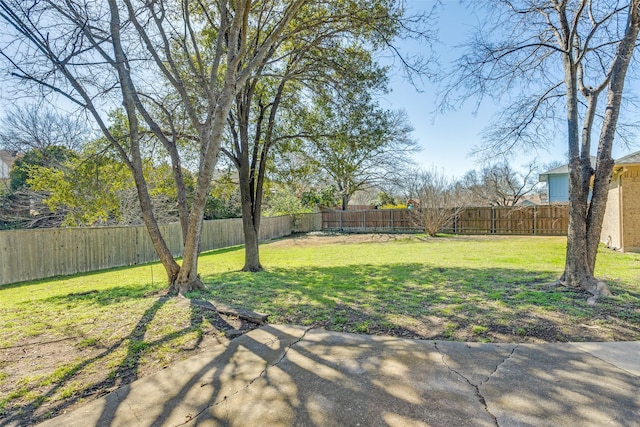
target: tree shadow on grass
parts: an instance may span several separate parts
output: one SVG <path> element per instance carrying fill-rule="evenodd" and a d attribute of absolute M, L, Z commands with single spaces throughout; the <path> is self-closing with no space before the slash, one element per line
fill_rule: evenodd
<path fill-rule="evenodd" d="M 452 339 L 472 341 L 503 340 L 522 341 L 525 337 L 544 341 L 603 340 L 587 329 L 582 336 L 574 336 L 566 327 L 572 322 L 589 322 L 596 317 L 606 324 L 607 318 L 622 324 L 626 334 L 622 339 L 640 339 L 640 325 L 616 311 L 616 300 L 594 306 L 586 304 L 587 294 L 567 288 L 552 288 L 547 285 L 557 279 L 557 271 L 533 271 L 517 268 L 447 268 L 430 266 L 420 263 L 382 265 L 359 264 L 339 267 L 275 268 L 257 274 L 227 273 L 207 278 L 208 294 L 211 299 L 237 306 L 249 307 L 271 314 L 270 322 L 307 325 L 338 331 L 395 335 L 431 339 Z M 640 309 L 640 299 L 629 296 L 626 303 Z"/>
<path fill-rule="evenodd" d="M 0 416 L 0 425 L 29 424 L 57 415 L 80 400 L 95 396 L 101 396 L 138 378 L 141 358 L 163 345 L 198 331 L 196 339 L 191 341 L 189 347 L 180 350 L 187 351 L 195 350 L 203 341 L 202 326 L 206 321 L 221 333 L 225 330 L 232 328 L 228 321 L 214 312 L 201 311 L 198 307 L 189 306 L 189 324 L 181 329 L 154 335 L 152 339 L 146 338 L 149 327 L 160 311 L 172 298 L 165 296 L 151 298 L 151 303 L 126 335 L 121 336 L 107 347 L 85 356 L 81 352 L 61 356 L 75 361 L 66 366 L 59 374 L 49 373 L 54 376 L 50 385 L 34 384 L 41 392 L 29 395 L 18 405 L 12 404 L 11 399 L 5 399 L 3 412 Z M 100 306 L 118 304 L 130 299 L 140 298 L 138 292 L 132 292 L 130 288 L 114 288 L 104 291 L 56 296 L 47 299 L 45 303 L 65 305 L 69 303 Z M 99 381 L 77 384 L 86 375 L 95 378 L 96 371 L 102 369 Z M 83 337 L 69 338 L 77 348 Z M 67 387 L 74 390 L 69 396 L 60 397 Z M 250 325 L 241 325 L 241 329 L 250 329 Z M 114 355 L 118 355 L 116 359 L 110 360 Z M 12 363 L 22 363 L 20 359 Z M 57 400 L 44 405 L 52 399 Z"/>
<path fill-rule="evenodd" d="M 71 303 L 75 304 L 79 304 L 104 306 L 121 304 L 122 302 L 145 297 L 154 298 L 166 298 L 165 292 L 157 290 L 157 287 L 152 285 L 138 285 L 134 286 L 117 286 L 106 289 L 82 291 L 65 294 L 57 295 L 42 300 L 42 303 L 65 304 Z M 23 304 L 29 304 L 28 301 Z"/>

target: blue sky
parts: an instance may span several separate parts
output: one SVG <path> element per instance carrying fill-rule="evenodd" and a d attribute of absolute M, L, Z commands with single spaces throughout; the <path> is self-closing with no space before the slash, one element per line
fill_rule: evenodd
<path fill-rule="evenodd" d="M 415 130 L 414 136 L 423 150 L 416 155 L 416 161 L 424 168 L 436 167 L 450 177 L 460 177 L 469 170 L 480 167 L 476 158 L 469 156 L 472 149 L 481 143 L 481 133 L 496 109 L 491 100 L 485 100 L 477 114 L 474 114 L 474 100 L 470 100 L 461 110 L 443 115 L 436 115 L 436 89 L 427 82 L 422 92 L 418 92 L 412 85 L 403 78 L 401 72 L 396 72 L 391 79 L 392 92 L 384 96 L 383 105 L 388 108 L 405 110 Z M 443 69 L 458 56 L 461 50 L 455 48 L 463 43 L 471 32 L 479 18 L 474 16 L 456 0 L 442 0 L 443 5 L 439 10 L 439 35 L 440 43 L 435 48 Z M 566 141 L 559 135 L 549 152 L 530 153 L 526 156 L 518 156 L 510 162 L 517 169 L 535 159 L 542 165 L 554 161 L 566 161 Z M 408 0 L 409 7 L 417 9 L 430 9 L 434 1 L 429 0 Z M 402 46 L 407 52 L 416 53 L 422 48 L 416 44 L 406 44 Z M 613 157 L 618 157 L 626 154 L 630 151 L 616 146 Z"/>

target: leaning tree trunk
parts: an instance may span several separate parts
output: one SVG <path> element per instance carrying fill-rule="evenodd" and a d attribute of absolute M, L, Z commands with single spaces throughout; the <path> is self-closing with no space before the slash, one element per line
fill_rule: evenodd
<path fill-rule="evenodd" d="M 131 159 L 129 160 L 124 150 L 120 153 L 127 161 L 133 175 L 144 221 L 154 248 L 165 269 L 170 285 L 178 278 L 180 269 L 162 235 L 156 218 L 154 214 L 152 205 L 143 171 L 143 164 L 141 155 L 139 133 L 135 105 L 135 91 L 120 37 L 120 17 L 117 5 L 114 0 L 109 0 L 110 12 L 110 28 L 113 41 L 114 53 L 116 60 L 116 69 L 121 83 L 121 90 L 123 102 L 129 123 L 129 134 Z"/>
<path fill-rule="evenodd" d="M 210 189 L 210 184 L 220 145 L 222 126 L 220 125 L 217 131 L 221 134 L 216 138 L 215 128 L 210 144 L 203 157 L 203 163 L 198 178 L 191 211 L 189 217 L 188 231 L 185 240 L 185 244 L 183 252 L 183 259 L 178 276 L 175 281 L 171 286 L 171 291 L 177 292 L 181 294 L 192 290 L 203 289 L 204 286 L 200 279 L 198 272 L 198 258 L 200 250 L 200 245 L 205 206 Z"/>

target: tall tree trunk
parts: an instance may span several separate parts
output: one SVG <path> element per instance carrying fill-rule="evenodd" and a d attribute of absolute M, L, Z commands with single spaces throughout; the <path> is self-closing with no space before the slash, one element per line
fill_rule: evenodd
<path fill-rule="evenodd" d="M 251 176 L 252 172 L 248 164 L 244 164 L 239 169 L 239 179 L 241 198 L 243 227 L 245 247 L 245 261 L 243 271 L 253 272 L 262 271 L 259 254 L 259 235 L 260 219 L 256 216 L 253 180 Z M 259 210 L 257 214 L 259 216 Z"/>
<path fill-rule="evenodd" d="M 341 209 L 344 211 L 348 210 L 348 207 L 351 195 L 343 193 L 342 198 L 342 199 Z"/>
<path fill-rule="evenodd" d="M 629 17 L 624 38 L 618 47 L 617 54 L 612 69 L 604 118 L 599 140 L 596 169 L 594 179 L 592 199 L 587 218 L 587 235 L 589 266 L 592 272 L 594 271 L 597 251 L 600 238 L 614 163 L 612 156 L 612 150 L 621 104 L 626 74 L 633 55 L 640 28 L 640 0 L 631 0 Z"/>
<path fill-rule="evenodd" d="M 586 220 L 589 182 L 583 182 L 587 174 L 583 172 L 583 165 L 581 161 L 579 129 L 578 94 L 578 67 L 574 60 L 572 46 L 574 42 L 572 33 L 567 20 L 566 5 L 560 14 L 564 52 L 563 57 L 567 103 L 568 148 L 569 152 L 569 222 L 566 253 L 565 271 L 562 279 L 567 286 L 580 287 L 587 285 L 591 276 L 588 268 L 587 257 L 586 230 Z"/>
<path fill-rule="evenodd" d="M 248 272 L 256 272 L 264 270 L 260 261 L 259 250 L 259 226 L 257 227 L 253 220 L 252 216 L 246 217 L 245 214 L 245 208 L 243 205 L 243 225 L 245 248 L 245 262 L 242 270 Z"/>
<path fill-rule="evenodd" d="M 598 148 L 592 198 L 590 204 L 588 198 L 589 181 L 591 174 L 586 172 L 586 161 L 580 161 L 577 140 L 577 130 L 572 128 L 573 120 L 577 120 L 577 95 L 574 91 L 575 87 L 575 73 L 569 78 L 568 69 L 565 60 L 565 72 L 567 85 L 569 129 L 570 169 L 570 213 L 565 271 L 562 279 L 566 285 L 585 290 L 597 297 L 610 294 L 608 287 L 594 277 L 595 265 L 598 245 L 602 228 L 613 164 L 611 153 L 621 103 L 625 77 L 633 53 L 640 28 L 639 10 L 640 0 L 631 0 L 628 20 L 624 38 L 618 46 L 610 77 L 607 102 Z M 588 157 L 590 153 L 582 153 L 583 160 Z"/>

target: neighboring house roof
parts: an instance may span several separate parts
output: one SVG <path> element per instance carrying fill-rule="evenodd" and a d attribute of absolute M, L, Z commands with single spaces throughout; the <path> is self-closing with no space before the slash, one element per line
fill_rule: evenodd
<path fill-rule="evenodd" d="M 615 161 L 615 165 L 623 165 L 636 164 L 640 164 L 640 151 L 636 151 L 638 152 L 635 152 L 620 158 Z"/>
<path fill-rule="evenodd" d="M 521 198 L 517 204 L 519 206 L 532 206 L 544 204 L 547 201 L 542 199 L 542 195 L 540 194 L 534 194 L 532 195 L 526 195 Z"/>
<path fill-rule="evenodd" d="M 539 174 L 539 182 L 547 182 L 549 175 L 558 175 L 569 174 L 569 164 L 563 165 Z M 592 167 L 595 168 L 596 164 L 596 157 L 592 155 L 590 159 Z"/>
<path fill-rule="evenodd" d="M 569 173 L 569 169 L 568 164 L 566 164 L 550 170 L 549 170 L 539 174 L 539 182 L 546 182 L 549 175 L 560 175 Z M 614 163 L 616 165 L 621 165 L 640 164 L 640 150 L 635 152 L 627 155 L 617 159 Z M 596 163 L 596 157 L 591 155 L 591 164 L 595 169 Z"/>

